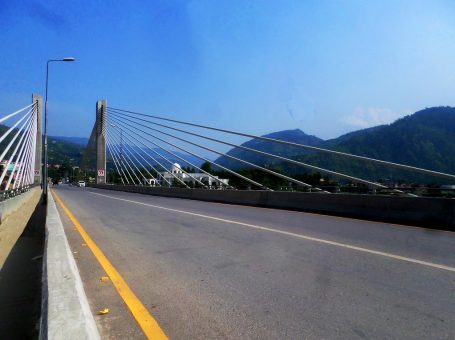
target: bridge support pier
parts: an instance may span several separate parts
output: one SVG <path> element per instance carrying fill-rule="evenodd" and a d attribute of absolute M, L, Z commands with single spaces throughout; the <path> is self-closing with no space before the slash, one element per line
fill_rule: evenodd
<path fill-rule="evenodd" d="M 99 100 L 96 104 L 96 121 L 95 125 L 96 129 L 96 171 L 97 169 L 96 178 L 96 184 L 106 184 L 106 142 L 105 138 L 106 126 L 106 118 L 107 100 Z"/>
<path fill-rule="evenodd" d="M 43 171 L 42 150 L 42 137 L 43 139 L 42 132 L 42 97 L 37 94 L 32 94 L 32 103 L 37 102 L 37 118 L 36 116 L 37 122 L 36 144 L 35 153 L 34 176 L 34 184 L 41 184 L 43 179 L 41 175 L 45 172 Z"/>

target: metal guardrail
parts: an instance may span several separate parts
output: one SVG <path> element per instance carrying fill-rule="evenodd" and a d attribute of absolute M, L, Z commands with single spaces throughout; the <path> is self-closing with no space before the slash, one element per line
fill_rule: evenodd
<path fill-rule="evenodd" d="M 35 187 L 39 186 L 41 185 L 37 183 L 35 184 L 34 184 L 10 190 L 6 190 L 0 191 L 0 202 L 2 202 L 8 199 L 13 198 L 20 195 L 21 194 L 30 190 Z"/>
<path fill-rule="evenodd" d="M 366 186 L 350 186 L 328 185 L 319 186 L 319 188 L 326 192 L 333 194 L 373 195 L 400 196 L 396 189 L 408 194 L 417 195 L 422 197 L 447 198 L 451 198 L 455 199 L 455 189 L 450 188 L 426 187 L 400 187 L 396 188 L 394 187 L 377 189 L 373 190 Z M 294 187 L 281 187 L 273 189 L 278 192 L 292 192 L 315 193 L 321 193 L 321 191 L 313 191 L 309 188 L 297 189 Z M 140 183 L 140 184 L 107 183 L 104 185 L 108 186 L 123 185 L 127 187 L 148 187 L 153 188 L 153 186 Z M 216 190 L 229 191 L 235 191 L 238 189 L 219 188 Z M 95 183 L 88 183 L 87 181 L 86 186 L 96 186 Z M 172 189 L 176 187 L 171 187 L 167 189 Z M 250 190 L 254 192 L 258 190 Z M 197 189 L 203 189 L 202 187 Z M 210 189 L 214 191 L 214 188 Z"/>

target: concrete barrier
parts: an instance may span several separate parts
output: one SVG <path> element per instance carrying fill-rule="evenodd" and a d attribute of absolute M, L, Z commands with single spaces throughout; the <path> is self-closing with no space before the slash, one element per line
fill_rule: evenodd
<path fill-rule="evenodd" d="M 34 187 L 28 191 L 10 199 L 0 202 L 0 270 L 4 263 L 4 262 L 26 226 L 39 201 L 41 195 L 41 191 L 40 187 Z"/>
<path fill-rule="evenodd" d="M 10 198 L 0 202 L 0 224 L 6 220 L 8 216 L 12 214 L 18 210 L 34 196 L 36 196 L 36 193 L 41 192 L 41 187 L 35 187 L 15 197 Z"/>
<path fill-rule="evenodd" d="M 88 186 L 103 189 L 139 193 L 160 196 L 191 199 L 205 201 L 265 207 L 302 211 L 388 222 L 422 226 L 435 229 L 442 229 L 455 231 L 455 199 L 399 196 L 347 194 L 333 194 L 266 191 L 224 190 L 213 190 L 132 186 L 108 185 L 97 185 L 91 184 Z"/>
<path fill-rule="evenodd" d="M 72 253 L 69 246 L 52 194 L 49 191 L 48 202 L 48 208 L 46 222 L 46 248 L 43 275 L 43 293 L 42 312 L 40 332 L 40 339 L 100 339 L 99 334 L 84 291 L 82 282 Z"/>

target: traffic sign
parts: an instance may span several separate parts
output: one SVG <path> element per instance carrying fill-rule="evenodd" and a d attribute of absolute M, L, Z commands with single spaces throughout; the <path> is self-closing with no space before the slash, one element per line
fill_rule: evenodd
<path fill-rule="evenodd" d="M 39 176 L 40 174 L 40 170 L 34 170 L 34 174 L 35 176 Z"/>
<path fill-rule="evenodd" d="M 103 170 L 98 170 L 98 176 L 105 176 L 105 171 Z"/>

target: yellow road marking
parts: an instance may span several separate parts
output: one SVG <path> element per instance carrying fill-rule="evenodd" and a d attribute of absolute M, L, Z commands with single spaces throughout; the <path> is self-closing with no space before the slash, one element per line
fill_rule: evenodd
<path fill-rule="evenodd" d="M 145 203 L 132 200 L 120 198 L 98 193 L 88 191 L 89 193 L 117 200 L 155 208 L 203 218 L 238 225 L 245 227 L 261 230 L 294 237 L 320 243 L 357 251 L 385 257 L 406 262 L 412 263 L 453 272 L 455 272 L 455 267 L 453 267 L 411 258 L 390 253 L 379 251 L 338 242 L 328 240 L 285 231 L 266 227 L 217 217 L 181 210 Z"/>
<path fill-rule="evenodd" d="M 129 287 L 120 274 L 111 263 L 85 230 L 75 217 L 65 205 L 55 191 L 51 190 L 53 195 L 61 207 L 65 212 L 76 228 L 96 258 L 110 278 L 118 293 L 126 304 L 144 333 L 148 339 L 168 339 L 167 337 L 156 321 Z"/>

